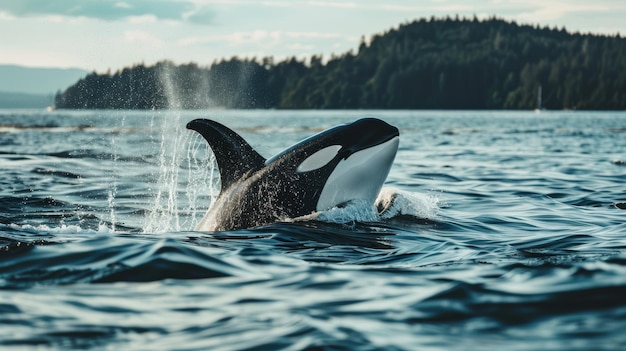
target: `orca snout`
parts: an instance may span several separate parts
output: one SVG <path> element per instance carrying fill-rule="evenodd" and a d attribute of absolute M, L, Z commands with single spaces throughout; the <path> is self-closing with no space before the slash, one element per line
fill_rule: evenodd
<path fill-rule="evenodd" d="M 344 144 L 344 147 L 340 153 L 343 158 L 347 158 L 352 154 L 362 150 L 382 144 L 394 138 L 399 136 L 399 129 L 382 120 L 375 118 L 364 118 L 350 124 L 346 131 L 349 135 L 348 139 L 350 142 Z"/>
<path fill-rule="evenodd" d="M 365 118 L 358 120 L 353 123 L 354 128 L 364 133 L 363 135 L 367 137 L 372 137 L 386 139 L 388 140 L 396 136 L 399 136 L 399 130 L 395 127 L 384 121 L 376 118 Z"/>

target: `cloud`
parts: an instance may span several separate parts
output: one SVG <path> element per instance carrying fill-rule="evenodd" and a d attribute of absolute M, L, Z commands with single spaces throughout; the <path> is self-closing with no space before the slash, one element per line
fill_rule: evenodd
<path fill-rule="evenodd" d="M 341 35 L 337 33 L 312 32 L 286 32 L 285 35 L 290 38 L 296 38 L 319 39 L 324 39 L 337 38 L 341 37 Z"/>
<path fill-rule="evenodd" d="M 226 42 L 230 46 L 239 46 L 253 44 L 260 46 L 274 46 L 285 42 L 295 40 L 321 40 L 342 38 L 343 36 L 337 33 L 311 32 L 304 32 L 255 30 L 247 32 L 235 32 L 227 34 L 184 38 L 178 42 L 182 46 L 202 45 L 220 42 Z"/>
<path fill-rule="evenodd" d="M 609 7 L 594 3 L 570 1 L 569 2 L 561 1 L 527 0 L 511 0 L 510 3 L 514 5 L 524 6 L 526 11 L 522 10 L 517 16 L 519 20 L 527 22 L 544 22 L 558 20 L 570 14 L 577 13 L 606 12 L 610 11 Z"/>
<path fill-rule="evenodd" d="M 165 43 L 161 39 L 155 36 L 143 31 L 127 31 L 123 34 L 126 41 L 132 44 L 146 44 L 153 47 L 163 47 Z"/>
<path fill-rule="evenodd" d="M 282 36 L 281 32 L 276 31 L 254 30 L 256 31 L 244 32 L 235 32 L 227 34 L 193 37 L 185 38 L 179 41 L 179 45 L 184 46 L 189 46 L 210 44 L 217 43 L 226 43 L 232 47 L 253 44 L 261 46 L 272 46 L 277 44 L 280 40 Z"/>
<path fill-rule="evenodd" d="M 160 20 L 190 21 L 194 23 L 208 23 L 212 17 L 211 11 L 204 4 L 191 0 L 137 0 L 129 1 L 107 0 L 3 0 L 0 4 L 0 11 L 14 17 L 58 16 L 69 17 L 83 17 L 109 21 L 123 20 L 133 18 L 151 16 Z"/>
<path fill-rule="evenodd" d="M 128 22 L 132 24 L 139 24 L 154 23 L 158 21 L 157 17 L 153 15 L 143 15 L 139 16 L 131 16 L 127 18 Z"/>
<path fill-rule="evenodd" d="M 0 11 L 0 20 L 14 20 L 15 18 L 15 16 L 5 11 Z"/>
<path fill-rule="evenodd" d="M 307 4 L 311 6 L 325 7 L 336 8 L 343 8 L 348 9 L 353 8 L 357 8 L 358 6 L 356 3 L 352 2 L 344 2 L 322 1 L 309 1 Z"/>
<path fill-rule="evenodd" d="M 215 15 L 215 11 L 204 6 L 199 6 L 201 7 L 196 7 L 189 11 L 183 14 L 183 19 L 191 23 L 204 25 L 213 23 Z"/>

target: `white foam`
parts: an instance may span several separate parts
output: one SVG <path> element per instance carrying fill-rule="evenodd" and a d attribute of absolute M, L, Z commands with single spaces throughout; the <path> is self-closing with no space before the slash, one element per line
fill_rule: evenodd
<path fill-rule="evenodd" d="M 356 200 L 348 203 L 344 206 L 340 207 L 335 207 L 329 210 L 320 212 L 316 219 L 320 221 L 331 223 L 340 223 L 363 222 L 376 222 L 380 220 L 376 207 L 367 201 L 363 200 Z"/>
<path fill-rule="evenodd" d="M 377 207 L 382 210 L 379 216 L 383 219 L 390 219 L 401 215 L 425 219 L 435 219 L 440 211 L 439 198 L 431 194 L 424 194 L 405 191 L 390 187 L 382 189 L 376 201 Z"/>
<path fill-rule="evenodd" d="M 378 222 L 400 216 L 409 216 L 422 219 L 436 219 L 439 212 L 439 199 L 435 196 L 431 194 L 422 194 L 405 191 L 390 187 L 386 187 L 381 190 L 374 206 L 367 201 L 361 200 L 352 201 L 341 207 L 335 207 L 329 210 L 315 213 L 308 216 L 299 217 L 294 221 L 317 220 L 325 222 L 343 224 L 357 222 Z"/>
<path fill-rule="evenodd" d="M 103 224 L 100 224 L 97 230 L 83 228 L 77 225 L 68 225 L 62 224 L 57 227 L 45 225 L 13 224 L 9 224 L 5 226 L 14 230 L 32 233 L 41 234 L 107 234 L 114 233 L 113 229 L 110 228 Z"/>

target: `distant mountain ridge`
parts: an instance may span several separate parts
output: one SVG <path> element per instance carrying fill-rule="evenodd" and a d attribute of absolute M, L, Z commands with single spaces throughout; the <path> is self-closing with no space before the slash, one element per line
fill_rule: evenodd
<path fill-rule="evenodd" d="M 15 93 L 0 92 L 0 108 L 44 108 L 54 105 L 54 95 L 52 94 L 44 95 L 46 94 L 37 94 Z"/>
<path fill-rule="evenodd" d="M 14 65 L 0 65 L 0 92 L 21 93 L 26 94 L 49 95 L 65 89 L 73 84 L 79 79 L 90 73 L 82 69 L 70 68 L 49 68 L 29 67 Z"/>
<path fill-rule="evenodd" d="M 237 108 L 350 109 L 535 109 L 539 100 L 546 109 L 626 110 L 626 39 L 616 36 L 570 33 L 563 29 L 524 25 L 493 18 L 488 20 L 448 18 L 419 19 L 367 39 L 363 38 L 356 53 L 351 51 L 340 56 L 332 56 L 326 63 L 321 56 L 314 56 L 305 62 L 293 58 L 276 63 L 272 57 L 246 59 L 234 58 L 213 63 L 210 67 L 200 67 L 194 63 L 178 65 L 165 61 L 152 66 L 138 65 L 107 74 L 90 74 L 55 97 L 56 107 L 78 109 L 151 109 L 174 108 L 194 109 L 216 107 Z"/>
<path fill-rule="evenodd" d="M 54 94 L 65 89 L 73 84 L 78 80 L 86 76 L 89 72 L 81 69 L 43 68 L 28 67 L 16 65 L 0 65 L 0 108 L 44 108 L 48 106 L 54 105 Z"/>

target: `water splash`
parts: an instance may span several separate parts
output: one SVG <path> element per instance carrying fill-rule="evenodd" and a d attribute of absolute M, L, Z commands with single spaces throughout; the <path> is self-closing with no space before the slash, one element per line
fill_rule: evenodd
<path fill-rule="evenodd" d="M 158 160 L 159 166 L 159 171 L 154 188 L 155 197 L 147 218 L 147 222 L 144 226 L 144 232 L 162 232 L 172 230 L 180 230 L 181 226 L 180 218 L 178 210 L 178 204 L 177 195 L 179 184 L 179 166 L 181 162 L 181 158 L 180 145 L 184 144 L 187 134 L 182 132 L 180 126 L 180 114 L 173 112 L 160 119 L 161 123 L 161 136 L 158 144 L 159 154 Z"/>
<path fill-rule="evenodd" d="M 440 209 L 440 203 L 439 198 L 432 194 L 424 194 L 405 191 L 391 187 L 386 187 L 381 190 L 376 201 L 376 205 L 381 219 L 390 219 L 399 216 L 407 216 L 432 220 L 436 219 Z"/>
<path fill-rule="evenodd" d="M 379 219 L 378 213 L 375 206 L 364 200 L 354 200 L 341 207 L 335 207 L 329 210 L 318 213 L 315 219 L 323 222 L 345 224 L 355 222 L 377 222 Z"/>
<path fill-rule="evenodd" d="M 209 146 L 200 135 L 193 133 L 194 137 L 188 144 L 186 161 L 187 175 L 187 184 L 185 193 L 189 204 L 188 212 L 190 217 L 191 229 L 195 227 L 203 217 L 209 205 L 213 203 L 219 194 L 221 185 L 215 156 Z"/>
<path fill-rule="evenodd" d="M 113 165 L 113 169 L 111 175 L 111 187 L 108 192 L 108 196 L 107 200 L 109 211 L 109 222 L 111 226 L 111 230 L 115 233 L 117 220 L 116 215 L 116 206 L 115 199 L 117 195 L 118 187 L 118 168 L 120 148 L 116 140 L 116 133 L 113 133 L 111 139 L 111 147 L 113 155 L 112 157 Z M 125 114 L 121 114 L 121 120 L 120 127 L 122 130 L 125 126 L 126 118 Z"/>
<path fill-rule="evenodd" d="M 159 153 L 159 171 L 155 186 L 155 196 L 153 205 L 149 212 L 146 225 L 144 225 L 144 232 L 161 232 L 181 229 L 181 222 L 178 208 L 179 166 L 181 162 L 181 154 L 179 150 L 189 135 L 181 130 L 180 101 L 180 96 L 175 88 L 172 73 L 168 66 L 164 66 L 159 72 L 159 77 L 164 88 L 169 110 L 164 112 L 164 116 L 158 120 L 161 122 L 160 129 L 161 133 L 158 145 Z"/>
<path fill-rule="evenodd" d="M 345 224 L 357 222 L 378 222 L 400 216 L 406 216 L 424 219 L 435 219 L 439 211 L 439 200 L 435 196 L 404 191 L 391 187 L 384 187 L 373 205 L 366 200 L 358 200 L 352 201 L 341 207 L 335 207 L 329 210 L 317 213 L 312 215 L 299 218 L 296 220 L 317 220 L 330 223 Z"/>
<path fill-rule="evenodd" d="M 181 114 L 182 98 L 174 81 L 175 77 L 169 68 L 165 67 L 161 72 L 160 78 L 163 83 L 170 110 L 163 112 L 163 117 L 159 118 L 161 135 L 157 146 L 159 154 L 159 171 L 155 184 L 155 197 L 144 227 L 144 232 L 160 232 L 190 230 L 199 222 L 209 205 L 213 202 L 219 191 L 219 178 L 215 158 L 208 144 L 197 135 L 186 130 L 184 126 L 188 121 L 181 120 Z M 179 203 L 188 204 L 184 208 L 180 208 Z M 187 170 L 186 178 L 181 170 Z M 186 197 L 186 201 L 182 201 L 182 197 Z"/>
<path fill-rule="evenodd" d="M 167 105 L 169 109 L 181 109 L 182 105 L 182 98 L 177 89 L 175 83 L 175 75 L 173 71 L 171 65 L 166 65 L 161 67 L 159 71 L 159 77 L 162 84 L 165 90 L 165 96 L 167 101 Z"/>

